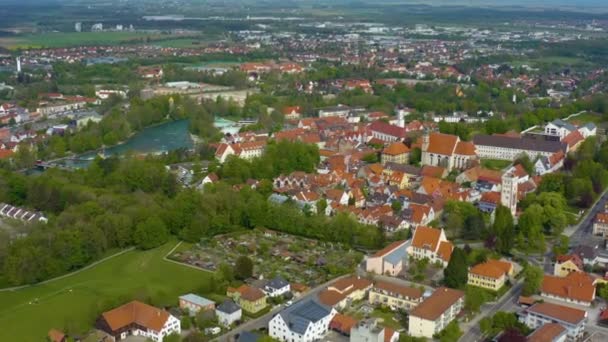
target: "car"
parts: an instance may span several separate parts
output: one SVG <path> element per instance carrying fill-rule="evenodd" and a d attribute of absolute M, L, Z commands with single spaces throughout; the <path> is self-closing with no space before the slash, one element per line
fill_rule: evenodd
<path fill-rule="evenodd" d="M 292 305 L 294 303 L 292 302 L 294 301 L 290 300 L 286 302 L 285 305 L 287 307 Z"/>

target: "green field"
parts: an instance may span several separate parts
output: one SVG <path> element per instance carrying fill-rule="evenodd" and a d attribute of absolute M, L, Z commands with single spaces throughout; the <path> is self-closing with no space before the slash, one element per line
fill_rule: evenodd
<path fill-rule="evenodd" d="M 498 171 L 503 169 L 510 165 L 512 161 L 505 160 L 487 159 L 482 159 L 481 161 L 481 165 L 484 169 L 485 168 Z"/>
<path fill-rule="evenodd" d="M 172 36 L 141 32 L 78 32 L 62 33 L 58 32 L 56 33 L 50 33 L 36 34 L 0 39 L 0 45 L 12 49 L 22 48 L 61 47 L 84 45 L 108 45 L 137 40 L 167 38 Z"/>
<path fill-rule="evenodd" d="M 147 300 L 156 305 L 177 305 L 177 297 L 182 294 L 202 289 L 209 281 L 212 274 L 163 260 L 164 256 L 175 246 L 176 241 L 150 251 L 131 251 L 111 259 L 83 272 L 56 281 L 11 292 L 0 292 L 0 341 L 42 342 L 50 328 L 62 329 L 72 333 L 85 333 L 92 327 L 99 313 L 133 299 Z"/>

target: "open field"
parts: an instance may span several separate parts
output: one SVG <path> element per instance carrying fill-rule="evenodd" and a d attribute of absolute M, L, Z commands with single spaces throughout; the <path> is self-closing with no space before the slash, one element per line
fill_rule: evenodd
<path fill-rule="evenodd" d="M 139 40 L 144 41 L 148 39 L 152 40 L 162 38 L 167 38 L 172 36 L 153 33 L 137 32 L 78 32 L 62 33 L 59 32 L 55 33 L 48 33 L 27 35 L 7 38 L 0 38 L 0 46 L 12 49 L 24 48 L 63 47 L 83 45 L 105 45 L 131 42 Z"/>
<path fill-rule="evenodd" d="M 482 159 L 481 162 L 481 166 L 488 169 L 495 170 L 501 170 L 505 168 L 510 165 L 512 161 L 505 160 L 489 159 Z"/>
<path fill-rule="evenodd" d="M 14 341 L 33 342 L 42 341 L 50 328 L 64 329 L 72 333 L 84 333 L 92 327 L 99 313 L 133 299 L 148 300 L 155 305 L 176 305 L 178 295 L 204 288 L 211 274 L 163 260 L 164 256 L 175 246 L 176 240 L 163 246 L 149 251 L 130 251 L 77 274 L 42 285 L 30 287 L 12 292 L 0 292 L 0 327 L 0 341 Z"/>

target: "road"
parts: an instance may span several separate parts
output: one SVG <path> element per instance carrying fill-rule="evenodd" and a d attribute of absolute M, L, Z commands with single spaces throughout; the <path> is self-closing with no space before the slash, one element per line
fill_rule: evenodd
<path fill-rule="evenodd" d="M 595 241 L 595 240 L 592 234 L 593 224 L 593 220 L 598 213 L 604 210 L 606 203 L 608 203 L 608 190 L 601 195 L 601 196 L 596 202 L 591 209 L 587 211 L 587 212 L 576 228 L 574 232 L 571 233 L 570 238 L 570 243 L 578 245 L 579 244 L 586 244 L 585 242 L 591 241 Z"/>
<path fill-rule="evenodd" d="M 234 329 L 223 335 L 213 340 L 215 341 L 226 342 L 230 342 L 235 340 L 236 336 L 245 331 L 257 330 L 263 328 L 268 328 L 269 321 L 278 313 L 284 309 L 284 305 L 279 305 L 268 313 L 258 318 L 250 320 L 238 326 Z M 350 276 L 349 274 L 331 280 L 310 290 L 304 295 L 294 301 L 293 305 L 298 302 L 311 298 L 316 298 L 320 292 L 328 287 L 328 285 L 340 279 Z"/>
<path fill-rule="evenodd" d="M 500 300 L 492 305 L 484 305 L 481 310 L 480 314 L 476 315 L 474 319 L 464 325 L 464 335 L 458 340 L 464 342 L 473 342 L 482 340 L 483 335 L 482 334 L 479 327 L 479 321 L 485 317 L 490 317 L 500 311 L 510 311 L 509 306 L 516 306 L 519 295 L 523 286 L 523 281 L 520 280 L 500 298 Z"/>

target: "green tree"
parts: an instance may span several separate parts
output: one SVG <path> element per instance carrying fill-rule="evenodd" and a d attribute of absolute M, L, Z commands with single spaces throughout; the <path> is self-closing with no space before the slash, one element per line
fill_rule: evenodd
<path fill-rule="evenodd" d="M 522 292 L 523 296 L 529 296 L 537 293 L 539 289 L 542 282 L 543 276 L 544 274 L 542 269 L 534 266 L 528 265 L 524 270 L 524 282 Z"/>
<path fill-rule="evenodd" d="M 457 342 L 462 335 L 463 333 L 460 329 L 460 328 L 456 320 L 454 320 L 448 324 L 445 329 L 438 333 L 437 336 L 438 337 L 440 342 Z"/>
<path fill-rule="evenodd" d="M 243 280 L 250 278 L 253 274 L 253 266 L 254 268 L 253 262 L 249 257 L 245 256 L 239 256 L 235 262 L 234 273 L 237 278 Z"/>
<path fill-rule="evenodd" d="M 457 289 L 462 288 L 466 285 L 468 277 L 468 268 L 466 255 L 462 249 L 455 247 L 453 251 L 449 262 L 447 266 L 444 270 L 444 282 L 446 286 Z"/>
<path fill-rule="evenodd" d="M 496 246 L 498 251 L 504 254 L 510 251 L 514 244 L 514 238 L 515 231 L 514 227 L 513 218 L 510 209 L 504 206 L 499 205 L 495 212 L 495 216 L 494 223 L 492 227 L 492 231 L 495 235 L 497 239 Z"/>
<path fill-rule="evenodd" d="M 134 237 L 135 242 L 140 249 L 149 249 L 157 247 L 167 242 L 169 237 L 169 233 L 167 228 L 164 223 L 159 217 L 154 215 L 137 225 L 135 230 Z"/>

